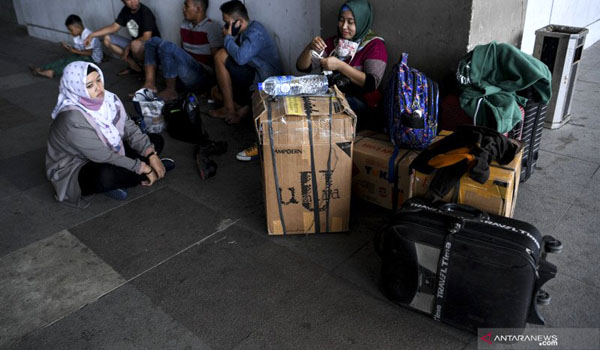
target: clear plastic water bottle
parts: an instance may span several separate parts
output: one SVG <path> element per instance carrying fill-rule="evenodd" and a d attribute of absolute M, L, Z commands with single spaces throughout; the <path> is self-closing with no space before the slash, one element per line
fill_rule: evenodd
<path fill-rule="evenodd" d="M 289 76 L 273 76 L 268 78 L 263 82 L 258 84 L 258 89 L 272 96 L 303 95 L 318 95 L 326 94 L 328 91 L 328 81 L 326 76 L 322 75 L 306 75 L 301 77 Z"/>

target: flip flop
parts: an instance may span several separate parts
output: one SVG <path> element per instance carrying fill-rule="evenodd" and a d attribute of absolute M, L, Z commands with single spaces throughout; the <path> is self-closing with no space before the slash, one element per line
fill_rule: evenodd
<path fill-rule="evenodd" d="M 124 70 L 118 72 L 117 75 L 118 76 L 123 76 L 131 74 L 132 70 L 130 68 L 127 68 L 123 69 Z"/>

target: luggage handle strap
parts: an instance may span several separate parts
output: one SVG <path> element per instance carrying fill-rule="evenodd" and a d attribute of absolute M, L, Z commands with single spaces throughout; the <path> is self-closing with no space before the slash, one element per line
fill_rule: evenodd
<path fill-rule="evenodd" d="M 445 304 L 446 300 L 447 280 L 451 264 L 452 246 L 454 240 L 455 234 L 452 232 L 446 235 L 439 257 L 436 278 L 436 284 L 434 290 L 435 292 L 434 301 L 431 312 L 433 319 L 437 321 L 442 321 L 444 317 Z"/>
<path fill-rule="evenodd" d="M 486 213 L 478 209 L 466 205 L 455 203 L 445 203 L 437 208 L 444 212 L 450 213 L 467 214 L 472 217 L 476 219 L 475 221 L 485 221 L 490 219 L 489 214 Z M 465 217 L 461 215 L 461 218 L 468 221 L 473 221 L 470 217 Z"/>

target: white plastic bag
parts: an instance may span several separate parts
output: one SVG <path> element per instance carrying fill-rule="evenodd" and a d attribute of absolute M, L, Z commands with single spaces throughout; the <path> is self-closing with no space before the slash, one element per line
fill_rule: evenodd
<path fill-rule="evenodd" d="M 143 88 L 135 92 L 133 99 L 134 106 L 137 112 L 143 116 L 146 127 L 146 131 L 149 133 L 159 133 L 163 131 L 166 126 L 162 112 L 165 102 L 154 95 L 152 91 L 146 88 Z"/>

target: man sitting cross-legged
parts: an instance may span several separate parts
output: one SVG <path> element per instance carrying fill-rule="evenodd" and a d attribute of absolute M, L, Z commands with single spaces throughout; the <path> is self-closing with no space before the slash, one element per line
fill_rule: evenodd
<path fill-rule="evenodd" d="M 122 60 L 127 61 L 128 67 L 121 71 L 118 75 L 124 75 L 133 72 L 142 72 L 138 62 L 143 62 L 144 49 L 144 45 L 146 41 L 155 36 L 160 37 L 160 33 L 156 24 L 155 18 L 151 10 L 146 6 L 141 4 L 139 0 L 122 0 L 124 5 L 114 23 L 91 33 L 85 40 L 85 46 L 90 45 L 92 39 L 102 37 L 104 45 L 113 53 L 120 56 Z M 127 28 L 131 38 L 126 38 L 116 34 L 122 26 Z"/>
<path fill-rule="evenodd" d="M 224 49 L 219 50 L 215 56 L 215 67 L 217 80 L 224 104 L 222 108 L 209 111 L 210 116 L 216 118 L 222 118 L 229 123 L 238 123 L 249 111 L 251 93 L 250 88 L 256 85 L 257 81 L 263 81 L 270 76 L 282 74 L 282 70 L 278 51 L 266 29 L 258 21 L 250 21 L 246 7 L 239 0 L 231 0 L 220 6 L 225 24 L 223 31 L 225 36 Z"/>
<path fill-rule="evenodd" d="M 214 84 L 213 56 L 223 45 L 223 38 L 218 24 L 210 20 L 206 15 L 209 0 L 185 0 L 183 8 L 184 20 L 180 28 L 182 48 L 171 42 L 165 41 L 158 37 L 151 38 L 145 45 L 145 59 L 144 68 L 146 80 L 144 87 L 156 92 L 156 79 L 157 60 L 161 65 L 166 84 L 166 88 L 157 94 L 165 101 L 177 99 L 176 81 L 178 77 L 185 88 L 191 90 L 205 90 Z"/>

